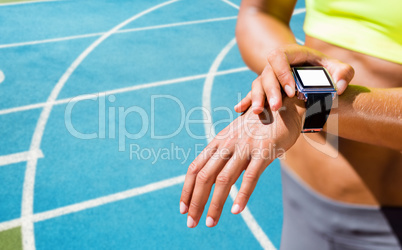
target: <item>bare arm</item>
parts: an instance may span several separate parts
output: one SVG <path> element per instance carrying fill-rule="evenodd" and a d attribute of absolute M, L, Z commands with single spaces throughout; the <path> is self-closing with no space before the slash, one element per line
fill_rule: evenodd
<path fill-rule="evenodd" d="M 334 109 L 329 118 L 327 124 L 334 123 L 338 118 L 339 126 L 339 136 L 353 140 L 383 146 L 402 151 L 402 88 L 390 88 L 386 89 L 374 88 L 368 88 L 354 85 L 350 85 L 346 90 L 343 95 L 339 96 L 338 109 Z"/>
<path fill-rule="evenodd" d="M 236 38 L 244 61 L 252 70 L 258 74 L 262 72 L 267 63 L 267 55 L 273 50 L 281 46 L 289 44 L 296 44 L 296 41 L 292 32 L 289 27 L 289 23 L 295 5 L 297 0 L 276 0 L 272 1 L 260 0 L 243 0 L 241 6 L 238 17 L 238 22 L 236 28 Z"/>
<path fill-rule="evenodd" d="M 240 103 L 234 109 L 238 112 L 242 112 L 247 109 L 252 104 L 254 113 L 259 114 L 264 108 L 266 99 L 268 100 L 270 108 L 275 111 L 279 109 L 282 105 L 282 101 L 281 86 L 289 97 L 293 97 L 295 93 L 295 83 L 290 70 L 290 65 L 303 64 L 322 66 L 326 67 L 331 74 L 337 85 L 338 95 L 343 93 L 354 74 L 352 67 L 333 58 L 327 56 L 316 50 L 303 46 L 297 45 L 293 34 L 289 27 L 289 23 L 297 0 L 243 0 L 240 8 L 236 30 L 236 36 L 239 48 L 243 59 L 250 69 L 260 75 L 252 85 L 253 87 L 247 102 Z"/>

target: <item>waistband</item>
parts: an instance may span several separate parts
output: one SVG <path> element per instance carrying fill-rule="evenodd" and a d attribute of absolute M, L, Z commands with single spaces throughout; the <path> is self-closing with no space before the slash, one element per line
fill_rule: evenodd
<path fill-rule="evenodd" d="M 320 194 L 307 185 L 295 174 L 286 166 L 282 166 L 282 176 L 283 196 L 284 216 L 294 216 L 303 219 L 309 228 L 325 234 L 330 238 L 335 238 L 348 239 L 382 245 L 400 246 L 394 231 L 399 230 L 392 227 L 383 213 L 380 207 L 376 206 L 358 205 L 335 201 Z M 399 210 L 402 214 L 402 209 Z"/>

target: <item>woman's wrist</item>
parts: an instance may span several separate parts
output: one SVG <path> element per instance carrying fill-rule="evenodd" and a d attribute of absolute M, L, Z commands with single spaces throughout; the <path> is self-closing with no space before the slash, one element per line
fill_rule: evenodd
<path fill-rule="evenodd" d="M 284 96 L 282 100 L 283 106 L 286 110 L 289 109 L 295 111 L 300 118 L 302 118 L 306 112 L 305 101 L 299 99 L 295 96 L 291 98 Z"/>

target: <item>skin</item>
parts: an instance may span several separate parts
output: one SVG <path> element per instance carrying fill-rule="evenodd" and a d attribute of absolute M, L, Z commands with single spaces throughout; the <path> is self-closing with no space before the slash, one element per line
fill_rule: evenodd
<path fill-rule="evenodd" d="M 181 198 L 180 209 L 181 213 L 188 213 L 187 226 L 194 227 L 198 224 L 211 190 L 213 183 L 215 187 L 208 213 L 206 224 L 211 227 L 217 224 L 231 187 L 244 170 L 243 180 L 239 193 L 234 202 L 232 213 L 240 213 L 244 208 L 257 183 L 259 176 L 275 158 L 282 156 L 282 162 L 298 175 L 311 187 L 321 194 L 336 200 L 350 203 L 383 206 L 402 206 L 402 182 L 398 181 L 402 178 L 402 134 L 396 131 L 402 131 L 402 109 L 400 101 L 402 97 L 402 65 L 372 57 L 335 46 L 311 37 L 307 36 L 305 46 L 296 45 L 288 24 L 296 1 L 272 0 L 247 0 L 242 2 L 236 32 L 239 47 L 244 60 L 251 69 L 260 75 L 253 83 L 251 93 L 234 108 L 238 113 L 253 105 L 250 109 L 221 132 L 194 161 L 190 166 L 186 177 Z M 294 97 L 294 81 L 290 74 L 290 65 L 305 63 L 325 66 L 338 86 L 338 108 L 331 111 L 330 117 L 324 130 L 338 135 L 331 140 L 338 143 L 326 143 L 326 133 L 306 134 L 301 135 L 302 118 L 305 111 L 303 102 Z M 247 146 L 257 151 L 240 155 Z M 328 124 L 338 124 L 339 131 L 334 131 Z M 280 86 L 286 91 L 287 97 L 281 95 Z M 322 144 L 316 148 L 311 140 Z"/>

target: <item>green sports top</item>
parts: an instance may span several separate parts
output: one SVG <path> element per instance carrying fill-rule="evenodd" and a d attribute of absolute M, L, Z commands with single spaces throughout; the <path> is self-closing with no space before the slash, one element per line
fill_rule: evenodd
<path fill-rule="evenodd" d="M 304 26 L 305 33 L 311 36 L 332 44 L 355 51 L 383 59 L 397 63 L 402 64 L 402 0 L 306 0 L 306 16 Z"/>

